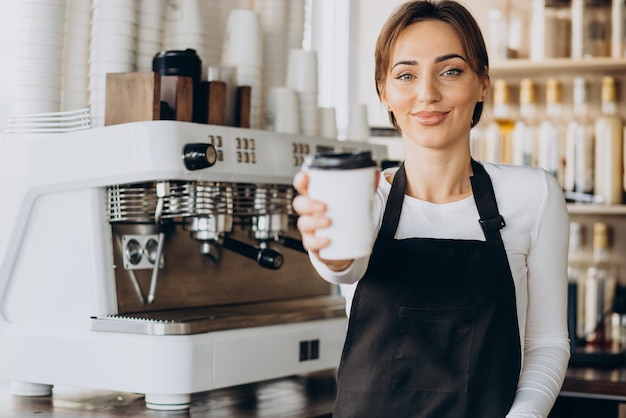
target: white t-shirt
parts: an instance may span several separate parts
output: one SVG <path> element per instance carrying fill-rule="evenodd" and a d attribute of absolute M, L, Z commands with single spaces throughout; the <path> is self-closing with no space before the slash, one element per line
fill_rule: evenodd
<path fill-rule="evenodd" d="M 522 368 L 516 397 L 507 418 L 520 417 L 547 418 L 563 383 L 569 359 L 569 342 L 567 328 L 567 257 L 569 233 L 569 219 L 565 202 L 560 186 L 554 177 L 542 169 L 502 164 L 482 163 L 492 181 L 499 211 L 507 225 L 500 230 L 515 283 L 520 339 L 522 343 Z M 436 204 L 405 196 L 395 239 L 415 237 L 473 240 L 486 240 L 478 221 L 479 217 L 473 196 L 452 203 Z M 341 273 L 333 272 L 312 256 L 313 264 L 320 275 L 329 282 L 341 285 L 341 292 L 346 298 L 346 309 L 348 314 L 356 285 L 367 269 L 369 257 L 355 260 L 351 267 Z M 385 206 L 391 187 L 387 179 L 397 168 L 390 168 L 382 173 L 374 203 L 374 220 L 379 231 Z"/>

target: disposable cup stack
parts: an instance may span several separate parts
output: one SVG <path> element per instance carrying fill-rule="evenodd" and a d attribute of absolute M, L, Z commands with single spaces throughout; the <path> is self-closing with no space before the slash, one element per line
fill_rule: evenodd
<path fill-rule="evenodd" d="M 89 104 L 88 86 L 89 82 L 89 54 L 91 23 L 91 0 L 67 0 L 66 9 L 63 61 L 61 101 L 61 111 L 69 111 L 86 108 Z"/>
<path fill-rule="evenodd" d="M 137 22 L 138 4 L 136 0 L 93 0 L 92 12 L 91 41 L 89 52 L 89 104 L 91 108 L 93 127 L 100 127 L 104 125 L 106 90 L 106 73 L 132 72 L 136 70 Z"/>
<path fill-rule="evenodd" d="M 186 0 L 182 1 L 169 1 L 166 13 L 164 48 L 166 50 L 176 50 L 183 51 L 187 49 L 194 49 L 203 63 L 202 75 L 206 73 L 206 67 L 205 60 L 203 56 L 206 50 L 205 37 L 205 29 L 203 20 L 203 14 L 201 10 L 201 0 Z"/>
<path fill-rule="evenodd" d="M 22 0 L 19 5 L 16 72 L 17 76 L 14 109 L 14 114 L 27 114 L 51 112 L 56 112 L 60 111 L 61 93 L 61 79 L 63 63 L 63 47 L 65 24 L 65 15 L 66 7 L 65 0 Z"/>
<path fill-rule="evenodd" d="M 204 39 L 205 49 L 201 57 L 203 65 L 203 75 L 208 73 L 210 66 L 219 65 L 221 61 L 222 47 L 225 21 L 222 17 L 224 7 L 223 2 L 217 1 L 203 1 L 201 4 L 201 12 L 203 16 L 204 28 Z"/>
<path fill-rule="evenodd" d="M 298 97 L 297 93 L 291 88 L 283 86 L 276 86 L 269 89 L 266 99 L 265 112 L 265 129 L 277 132 L 291 134 L 300 134 L 300 117 Z"/>
<path fill-rule="evenodd" d="M 289 4 L 289 0 L 265 0 L 261 2 L 257 2 L 256 9 L 260 16 L 262 30 L 263 68 L 263 93 L 266 98 L 273 87 L 278 87 L 285 86 L 286 80 L 287 56 L 288 52 L 287 41 L 285 34 L 287 30 L 287 23 Z"/>
<path fill-rule="evenodd" d="M 286 33 L 287 37 L 287 44 L 288 48 L 302 48 L 303 44 L 306 4 L 306 0 L 289 0 L 288 19 L 288 24 Z"/>
<path fill-rule="evenodd" d="M 287 76 L 287 86 L 297 92 L 299 101 L 300 123 L 301 133 L 305 135 L 314 136 L 318 135 L 319 127 L 318 102 L 318 85 L 317 76 L 318 72 L 317 63 L 317 55 L 315 51 L 306 51 L 302 49 L 292 48 L 288 57 Z"/>
<path fill-rule="evenodd" d="M 262 84 L 262 68 L 263 64 L 262 49 L 262 33 L 259 15 L 256 11 L 248 9 L 231 9 L 228 15 L 225 30 L 221 61 L 223 66 L 236 67 L 236 86 L 251 86 L 250 128 L 257 129 L 262 128 L 262 99 L 263 95 Z"/>
<path fill-rule="evenodd" d="M 334 107 L 319 107 L 319 135 L 324 138 L 337 139 L 338 132 L 337 130 L 336 111 Z"/>
<path fill-rule="evenodd" d="M 142 72 L 148 72 L 152 71 L 152 62 L 155 55 L 163 49 L 166 9 L 168 4 L 167 0 L 139 0 L 139 9 L 137 27 L 137 57 L 137 71 Z"/>

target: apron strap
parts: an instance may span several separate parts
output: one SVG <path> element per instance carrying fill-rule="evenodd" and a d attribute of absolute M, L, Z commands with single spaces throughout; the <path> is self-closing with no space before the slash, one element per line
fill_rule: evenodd
<path fill-rule="evenodd" d="M 499 230 L 505 226 L 504 218 L 500 214 L 498 210 L 492 183 L 489 176 L 482 165 L 473 159 L 471 161 L 474 176 L 470 177 L 474 198 L 480 217 L 479 222 L 484 233 L 487 241 L 502 241 Z M 382 240 L 383 242 L 394 239 L 398 225 L 406 188 L 406 175 L 403 161 L 394 177 L 385 209 L 380 232 L 377 241 Z"/>
<path fill-rule="evenodd" d="M 399 221 L 406 188 L 406 175 L 404 166 L 404 162 L 402 162 L 394 177 L 389 195 L 386 204 L 380 231 L 377 240 L 383 242 L 393 240 L 396 232 Z"/>
<path fill-rule="evenodd" d="M 473 159 L 471 161 L 474 174 L 470 179 L 472 185 L 473 193 L 476 204 L 480 217 L 479 222 L 487 240 L 488 241 L 496 240 L 501 242 L 501 236 L 499 230 L 506 225 L 504 219 L 499 213 L 494 192 L 492 183 L 489 176 L 482 165 Z"/>

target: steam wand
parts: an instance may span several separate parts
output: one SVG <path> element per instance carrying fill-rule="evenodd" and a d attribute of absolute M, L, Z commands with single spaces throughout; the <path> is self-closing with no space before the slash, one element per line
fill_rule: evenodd
<path fill-rule="evenodd" d="M 156 287 L 158 278 L 158 271 L 160 266 L 160 262 L 162 254 L 164 240 L 165 236 L 160 226 L 163 210 L 165 196 L 169 195 L 169 182 L 165 181 L 158 181 L 156 184 L 156 194 L 158 198 L 155 213 L 155 223 L 159 228 L 158 242 L 154 266 L 153 268 L 148 299 L 147 298 L 149 304 L 154 304 Z"/>

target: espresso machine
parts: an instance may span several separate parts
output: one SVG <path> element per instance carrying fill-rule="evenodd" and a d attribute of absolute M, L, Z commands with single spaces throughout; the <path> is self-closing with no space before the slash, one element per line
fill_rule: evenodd
<path fill-rule="evenodd" d="M 305 155 L 321 151 L 371 151 L 378 162 L 386 158 L 386 146 L 179 121 L 148 121 L 121 124 L 62 134 L 4 134 L 0 140 L 0 179 L 4 195 L 0 209 L 0 378 L 11 379 L 13 394 L 27 396 L 49 395 L 56 384 L 145 394 L 147 408 L 167 410 L 187 409 L 192 393 L 337 367 L 346 330 L 345 303 L 334 287 L 317 276 L 300 241 L 291 204 L 295 191 L 290 184 Z"/>

